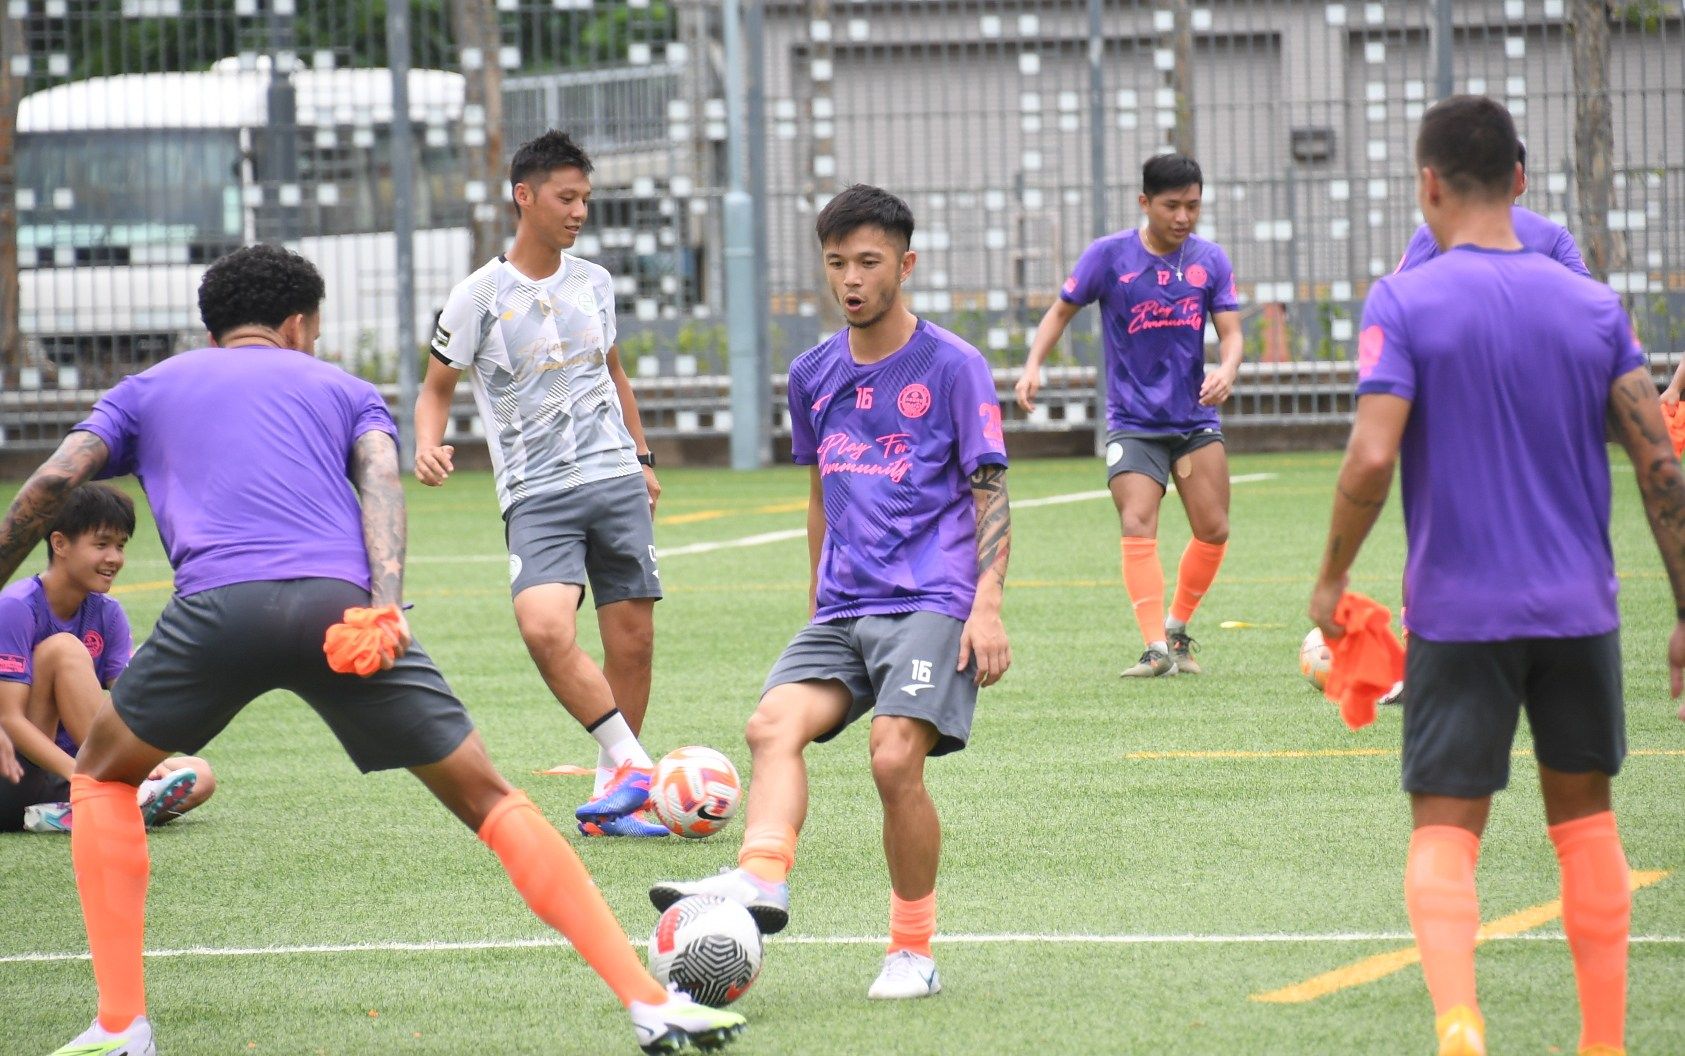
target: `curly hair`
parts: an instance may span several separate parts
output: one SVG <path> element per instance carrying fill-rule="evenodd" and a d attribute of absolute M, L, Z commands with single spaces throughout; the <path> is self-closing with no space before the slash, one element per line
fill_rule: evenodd
<path fill-rule="evenodd" d="M 304 257 L 278 246 L 261 244 L 235 250 L 212 263 L 202 278 L 198 293 L 200 313 L 207 330 L 215 339 L 238 326 L 253 324 L 276 327 L 294 314 L 316 314 L 325 295 L 324 281 L 315 266 Z"/>
<path fill-rule="evenodd" d="M 113 487 L 102 484 L 85 484 L 71 491 L 49 529 L 49 539 L 52 533 L 62 533 L 71 543 L 90 532 L 107 529 L 132 538 L 136 525 L 136 515 L 133 501 L 129 496 Z M 52 550 L 48 547 L 48 562 L 52 563 Z"/>

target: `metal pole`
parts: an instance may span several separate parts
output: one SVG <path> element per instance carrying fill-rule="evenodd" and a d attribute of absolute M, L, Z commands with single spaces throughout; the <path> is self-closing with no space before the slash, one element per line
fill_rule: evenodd
<path fill-rule="evenodd" d="M 388 3 L 386 25 L 388 60 L 391 79 L 392 112 L 390 142 L 394 203 L 397 369 L 399 393 L 397 412 L 401 452 L 415 452 L 413 411 L 418 393 L 414 245 L 414 193 L 415 154 L 407 86 L 410 64 L 410 41 L 409 4 Z"/>
<path fill-rule="evenodd" d="M 1435 16 L 1432 44 L 1436 66 L 1436 98 L 1443 99 L 1454 94 L 1454 78 L 1452 58 L 1453 48 L 1453 21 L 1451 0 L 1434 0 Z"/>
<path fill-rule="evenodd" d="M 772 461 L 771 430 L 772 405 L 770 328 L 769 253 L 768 245 L 765 95 L 764 0 L 748 0 L 745 25 L 749 45 L 750 75 L 747 104 L 749 167 L 748 179 L 754 217 L 755 234 L 754 247 L 755 271 L 753 320 L 755 325 L 757 358 L 755 400 L 759 408 L 756 443 L 759 465 L 770 465 Z"/>
<path fill-rule="evenodd" d="M 1107 177 L 1105 139 L 1103 0 L 1088 0 L 1088 38 L 1091 210 L 1091 238 L 1098 239 L 1108 233 L 1107 208 Z M 1104 346 L 1104 326 L 1101 314 L 1097 308 L 1093 313 L 1094 344 L 1096 363 L 1096 387 L 1094 399 L 1094 450 L 1096 455 L 1104 456 L 1107 436 L 1106 413 L 1110 369 Z"/>
<path fill-rule="evenodd" d="M 732 422 L 731 467 L 740 470 L 759 468 L 767 425 L 766 401 L 758 396 L 767 379 L 757 336 L 755 289 L 756 279 L 754 202 L 746 187 L 747 124 L 745 111 L 746 53 L 743 37 L 741 0 L 724 0 L 723 9 L 726 78 L 728 189 L 724 197 L 724 251 L 728 348 L 730 361 Z"/>

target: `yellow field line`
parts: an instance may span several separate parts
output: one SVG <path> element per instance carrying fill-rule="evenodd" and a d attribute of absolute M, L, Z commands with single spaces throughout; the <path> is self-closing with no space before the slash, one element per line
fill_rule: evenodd
<path fill-rule="evenodd" d="M 1376 981 L 1420 962 L 1418 948 L 1412 946 L 1368 957 L 1287 987 L 1251 995 L 1251 1000 L 1266 1003 L 1304 1003 L 1341 991 Z M 1560 900 L 1553 900 L 1497 919 L 1481 927 L 1476 943 L 1525 933 L 1558 918 L 1561 913 Z M 1667 870 L 1632 871 L 1630 881 L 1632 890 L 1636 891 L 1659 882 L 1671 873 Z"/>
<path fill-rule="evenodd" d="M 808 503 L 806 499 L 799 501 L 770 504 L 744 510 L 712 509 L 683 514 L 666 515 L 657 518 L 656 523 L 662 525 L 677 525 L 697 523 L 718 519 L 733 515 L 766 514 L 779 514 L 806 511 Z"/>
<path fill-rule="evenodd" d="M 135 593 L 162 589 L 165 590 L 173 588 L 173 580 L 159 580 L 157 581 L 146 581 L 114 585 L 108 593 L 115 594 Z"/>
<path fill-rule="evenodd" d="M 1133 761 L 1172 760 L 1244 760 L 1399 756 L 1399 750 L 1382 748 L 1352 748 L 1346 749 L 1233 750 L 1141 751 L 1127 753 L 1124 758 Z M 1632 749 L 1627 756 L 1669 757 L 1685 755 L 1685 749 Z M 1511 754 L 1517 758 L 1527 758 L 1533 755 L 1528 749 L 1516 749 Z"/>

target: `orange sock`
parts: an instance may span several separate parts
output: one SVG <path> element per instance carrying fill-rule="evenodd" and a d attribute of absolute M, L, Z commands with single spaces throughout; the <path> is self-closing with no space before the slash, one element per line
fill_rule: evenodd
<path fill-rule="evenodd" d="M 657 1004 L 666 1001 L 667 993 L 647 972 L 625 933 L 574 851 L 522 792 L 512 791 L 492 809 L 479 829 L 478 836 L 498 856 L 513 883 L 535 915 L 562 934 L 626 1006 L 635 1001 Z"/>
<path fill-rule="evenodd" d="M 1480 921 L 1474 874 L 1481 840 L 1473 833 L 1457 826 L 1435 825 L 1416 828 L 1411 839 L 1405 878 L 1405 899 L 1424 974 L 1437 1016 L 1444 1014 L 1458 1005 L 1477 1012 L 1474 954 Z"/>
<path fill-rule="evenodd" d="M 99 1022 L 107 1031 L 120 1031 L 146 1012 L 143 961 L 144 919 L 150 865 L 145 830 L 133 786 L 120 782 L 101 782 L 80 773 L 71 777 L 71 800 L 74 818 L 71 842 L 72 859 L 88 937 L 97 989 Z"/>
<path fill-rule="evenodd" d="M 1170 611 L 1172 618 L 1185 625 L 1189 621 L 1216 577 L 1226 551 L 1226 542 L 1213 544 L 1191 537 L 1180 561 L 1173 604 Z"/>
<path fill-rule="evenodd" d="M 1631 898 L 1629 872 L 1613 814 L 1607 811 L 1549 827 L 1561 869 L 1563 924 L 1573 957 L 1582 1018 L 1581 1049 L 1601 1044 L 1618 1050 L 1623 1047 Z"/>
<path fill-rule="evenodd" d="M 739 866 L 764 881 L 775 884 L 784 882 L 793 868 L 797 838 L 797 830 L 786 824 L 774 823 L 758 825 L 747 830 L 738 857 Z"/>
<path fill-rule="evenodd" d="M 1166 640 L 1164 604 L 1164 575 L 1158 559 L 1156 538 L 1122 537 L 1122 564 L 1124 584 L 1145 643 L 1161 642 Z"/>
<path fill-rule="evenodd" d="M 890 939 L 887 954 L 905 950 L 927 957 L 932 956 L 931 941 L 936 927 L 936 895 L 934 890 L 922 898 L 908 901 L 891 891 Z"/>

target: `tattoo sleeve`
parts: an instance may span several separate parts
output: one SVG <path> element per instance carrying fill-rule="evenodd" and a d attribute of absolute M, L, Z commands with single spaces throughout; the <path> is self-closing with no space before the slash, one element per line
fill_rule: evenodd
<path fill-rule="evenodd" d="M 371 430 L 357 439 L 351 457 L 350 478 L 360 497 L 362 525 L 371 578 L 371 604 L 377 607 L 400 603 L 407 543 L 405 501 L 399 474 L 396 444 L 387 433 Z"/>
<path fill-rule="evenodd" d="M 14 500 L 0 525 L 0 583 L 5 583 L 48 531 L 71 491 L 93 477 L 106 464 L 109 453 L 104 441 L 90 431 L 74 431 L 68 434 L 55 453 L 32 474 Z"/>
<path fill-rule="evenodd" d="M 1645 511 L 1672 585 L 1676 606 L 1685 606 L 1685 475 L 1674 452 L 1662 418 L 1656 390 L 1642 367 L 1618 378 L 1611 390 L 1608 408 L 1609 425 L 1633 464 Z"/>
<path fill-rule="evenodd" d="M 1010 556 L 1011 534 L 1009 500 L 1005 476 L 1007 467 L 994 464 L 986 464 L 979 467 L 969 478 L 976 509 L 977 574 L 979 587 L 990 585 L 997 591 L 1003 590 Z"/>

